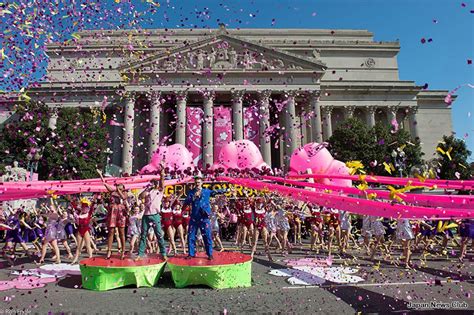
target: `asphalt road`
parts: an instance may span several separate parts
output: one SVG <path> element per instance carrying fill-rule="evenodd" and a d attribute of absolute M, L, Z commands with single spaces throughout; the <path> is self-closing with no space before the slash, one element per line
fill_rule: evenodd
<path fill-rule="evenodd" d="M 455 258 L 437 257 L 429 257 L 424 267 L 416 255 L 413 263 L 417 265 L 414 270 L 407 270 L 386 262 L 374 262 L 360 258 L 340 258 L 336 256 L 332 266 L 349 266 L 359 269 L 355 274 L 365 280 L 356 284 L 339 284 L 328 281 L 321 285 L 305 286 L 288 284 L 287 277 L 280 277 L 268 274 L 270 270 L 287 268 L 284 259 L 310 257 L 303 247 L 287 257 L 276 255 L 274 262 L 270 262 L 263 256 L 256 256 L 252 266 L 253 284 L 251 288 L 237 289 L 213 290 L 203 286 L 198 286 L 181 289 L 175 289 L 170 274 L 167 269 L 155 288 L 138 288 L 129 287 L 103 292 L 97 292 L 81 289 L 81 276 L 71 276 L 61 279 L 42 288 L 29 290 L 12 289 L 0 292 L 1 305 L 0 314 L 44 314 L 50 312 L 54 314 L 202 314 L 311 314 L 317 312 L 337 314 L 407 312 L 414 311 L 413 304 L 419 302 L 435 302 L 454 303 L 447 306 L 450 312 L 457 312 L 461 314 L 474 313 L 474 266 L 470 252 L 470 260 L 460 264 Z M 11 269 L 2 262 L 0 273 L 0 280 L 7 280 L 15 278 L 10 274 Z M 20 270 L 36 267 L 25 259 L 18 259 L 13 269 Z M 447 310 L 430 308 L 417 311 L 429 313 L 443 313 Z"/>

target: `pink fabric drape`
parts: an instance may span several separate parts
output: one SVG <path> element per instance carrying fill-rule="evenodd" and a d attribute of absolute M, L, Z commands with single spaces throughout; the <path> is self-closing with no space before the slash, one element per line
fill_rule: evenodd
<path fill-rule="evenodd" d="M 417 178 L 404 178 L 381 176 L 376 176 L 367 175 L 364 180 L 368 182 L 381 183 L 395 185 L 407 185 L 410 181 L 412 186 L 421 186 L 431 188 L 435 186 L 439 188 L 466 190 L 474 189 L 474 182 L 469 180 L 458 180 L 460 181 L 452 180 L 428 180 L 422 182 Z M 297 175 L 291 175 L 287 177 L 295 179 L 300 178 L 313 178 L 322 179 L 326 178 L 341 179 L 360 180 L 359 176 L 355 175 L 311 174 L 301 174 Z"/>
<path fill-rule="evenodd" d="M 107 192 L 105 186 L 101 183 L 100 179 L 89 179 L 91 180 L 77 181 L 54 181 L 22 182 L 8 182 L 0 183 L 0 201 L 6 201 L 22 199 L 30 199 L 50 196 L 51 194 L 60 195 L 81 193 L 94 192 Z M 112 185 L 122 183 L 126 189 L 140 189 L 149 184 L 150 180 L 154 179 L 158 179 L 158 177 L 153 175 L 141 175 L 137 176 L 124 178 L 107 178 L 106 182 Z M 191 178 L 180 179 L 166 180 L 164 185 L 172 185 L 189 181 Z"/>
<path fill-rule="evenodd" d="M 186 146 L 189 151 L 193 154 L 193 160 L 194 164 L 198 167 L 202 167 L 202 123 L 204 115 L 202 108 L 187 107 L 186 110 L 187 123 L 186 132 Z"/>
<path fill-rule="evenodd" d="M 232 141 L 232 126 L 231 109 L 228 107 L 220 106 L 218 107 L 214 107 L 214 159 L 217 160 L 220 152 L 223 146 L 231 141 Z"/>
<path fill-rule="evenodd" d="M 462 209 L 474 209 L 474 196 L 462 195 L 443 195 L 425 194 L 405 193 L 399 195 L 404 201 L 422 206 L 435 207 L 446 207 Z M 297 186 L 316 188 L 320 190 L 328 190 L 344 192 L 344 193 L 362 196 L 365 195 L 364 191 L 353 187 L 346 187 L 313 183 L 303 182 L 292 180 L 287 180 L 280 177 L 268 176 L 264 176 L 261 178 Z M 390 199 L 390 192 L 381 190 L 370 189 L 366 189 L 365 193 L 375 193 L 380 198 L 388 200 Z"/>

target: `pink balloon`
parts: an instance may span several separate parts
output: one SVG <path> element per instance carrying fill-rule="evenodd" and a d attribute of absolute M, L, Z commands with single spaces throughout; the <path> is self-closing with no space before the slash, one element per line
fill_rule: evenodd
<path fill-rule="evenodd" d="M 219 155 L 217 162 L 213 166 L 214 169 L 221 167 L 225 169 L 231 168 L 243 170 L 244 169 L 250 169 L 254 168 L 261 169 L 265 167 L 269 168 L 269 166 L 264 162 L 261 154 L 258 148 L 253 141 L 246 140 L 241 140 L 237 141 L 234 141 L 224 145 L 221 149 Z"/>
<path fill-rule="evenodd" d="M 150 165 L 156 169 L 159 169 L 160 162 L 163 160 L 165 161 L 165 166 L 173 170 L 185 170 L 189 167 L 194 170 L 193 158 L 191 153 L 184 145 L 180 144 L 174 144 L 169 146 L 160 146 L 153 156 L 152 156 Z"/>
<path fill-rule="evenodd" d="M 149 164 L 145 166 L 140 170 L 140 172 L 138 173 L 143 174 L 147 174 L 156 172 L 158 169 L 154 166 L 150 164 Z"/>
<path fill-rule="evenodd" d="M 290 161 L 290 169 L 289 167 L 290 174 L 301 173 L 306 173 L 309 168 L 313 174 L 325 174 L 331 163 L 334 159 L 327 149 L 322 145 L 318 143 L 314 142 L 313 143 L 309 143 L 302 147 L 297 149 L 292 155 Z"/>
<path fill-rule="evenodd" d="M 349 175 L 349 168 L 342 162 L 338 160 L 333 160 L 330 165 L 328 169 L 327 173 L 333 175 Z M 352 187 L 352 180 L 342 179 L 325 179 L 325 184 L 338 186 L 347 187 Z"/>

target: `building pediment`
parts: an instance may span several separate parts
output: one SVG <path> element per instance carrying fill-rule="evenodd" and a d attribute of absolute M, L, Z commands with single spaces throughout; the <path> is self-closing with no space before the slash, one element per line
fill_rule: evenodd
<path fill-rule="evenodd" d="M 290 72 L 314 72 L 321 73 L 325 71 L 326 67 L 322 62 L 286 52 L 225 34 L 209 37 L 199 41 L 172 49 L 149 57 L 143 60 L 137 61 L 127 60 L 119 67 L 119 71 L 123 73 L 133 73 L 137 72 L 142 73 L 201 71 L 209 69 L 215 72 L 228 72 L 237 71 L 254 72 L 267 71 Z"/>

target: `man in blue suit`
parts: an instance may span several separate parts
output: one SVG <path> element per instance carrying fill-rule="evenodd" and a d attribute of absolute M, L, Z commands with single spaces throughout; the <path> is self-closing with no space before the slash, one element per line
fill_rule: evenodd
<path fill-rule="evenodd" d="M 217 190 L 210 190 L 202 187 L 203 181 L 200 176 L 195 176 L 195 187 L 188 194 L 184 202 L 184 205 L 189 205 L 190 203 L 192 207 L 188 232 L 188 258 L 192 258 L 195 257 L 195 252 L 196 236 L 198 229 L 201 231 L 207 256 L 209 260 L 213 260 L 212 249 L 212 235 L 210 218 L 211 214 L 210 198 L 217 194 L 227 193 L 227 189 Z"/>

